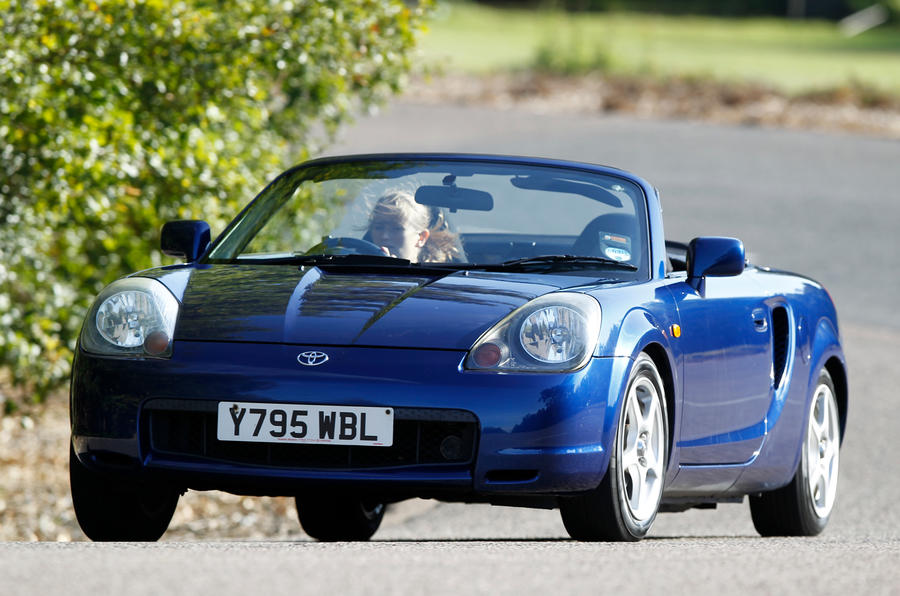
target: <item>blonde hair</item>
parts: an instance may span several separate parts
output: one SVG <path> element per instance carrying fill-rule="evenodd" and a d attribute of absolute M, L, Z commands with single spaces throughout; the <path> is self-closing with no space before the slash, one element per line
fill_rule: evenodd
<path fill-rule="evenodd" d="M 377 200 L 370 214 L 369 227 L 376 218 L 388 218 L 396 220 L 419 231 L 429 231 L 429 236 L 419 253 L 420 261 L 447 262 L 459 259 L 461 254 L 457 237 L 449 229 L 440 208 L 435 208 L 416 202 L 413 194 L 404 190 L 387 192 Z"/>
<path fill-rule="evenodd" d="M 430 209 L 426 206 L 415 202 L 415 198 L 411 193 L 404 191 L 391 191 L 380 197 L 371 211 L 369 226 L 377 218 L 381 217 L 400 221 L 419 230 L 427 230 L 431 221 Z"/>

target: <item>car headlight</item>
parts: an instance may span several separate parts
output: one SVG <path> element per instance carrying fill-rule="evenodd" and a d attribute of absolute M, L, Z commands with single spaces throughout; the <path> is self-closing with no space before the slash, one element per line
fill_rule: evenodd
<path fill-rule="evenodd" d="M 179 305 L 178 301 L 162 283 L 153 279 L 136 277 L 123 279 L 112 283 L 100 293 L 88 314 L 82 331 L 81 344 L 86 351 L 105 355 L 165 357 L 171 356 L 171 346 Z"/>
<path fill-rule="evenodd" d="M 577 370 L 587 363 L 594 351 L 598 340 L 601 318 L 601 309 L 596 300 L 586 294 L 566 292 L 558 292 L 539 297 L 518 308 L 481 336 L 470 349 L 464 364 L 465 368 L 475 370 L 562 372 Z"/>

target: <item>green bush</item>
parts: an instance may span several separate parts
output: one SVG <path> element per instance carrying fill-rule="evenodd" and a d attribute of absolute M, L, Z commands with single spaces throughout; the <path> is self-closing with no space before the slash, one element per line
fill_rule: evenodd
<path fill-rule="evenodd" d="M 537 49 L 529 67 L 539 72 L 567 75 L 579 75 L 591 73 L 600 73 L 609 71 L 613 65 L 612 54 L 606 45 L 598 41 L 586 42 L 584 37 L 576 30 L 573 36 L 557 35 L 541 44 Z"/>
<path fill-rule="evenodd" d="M 399 0 L 95 0 L 0 0 L 0 215 L 0 367 L 11 382 L 35 400 L 65 381 L 81 321 L 93 295 L 109 282 L 129 272 L 164 263 L 157 243 L 161 223 L 174 218 L 205 218 L 216 231 L 282 167 L 305 157 L 317 141 L 326 140 L 353 110 L 364 109 L 396 92 L 404 82 L 425 6 L 411 8 Z"/>

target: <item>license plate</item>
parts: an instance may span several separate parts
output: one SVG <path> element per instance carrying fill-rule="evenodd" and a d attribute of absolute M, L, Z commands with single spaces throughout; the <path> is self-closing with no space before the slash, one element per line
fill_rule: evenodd
<path fill-rule="evenodd" d="M 218 402 L 217 438 L 222 441 L 382 446 L 387 447 L 392 445 L 393 435 L 393 410 L 389 408 L 350 406 L 333 406 L 298 404 L 271 404 L 240 402 Z"/>

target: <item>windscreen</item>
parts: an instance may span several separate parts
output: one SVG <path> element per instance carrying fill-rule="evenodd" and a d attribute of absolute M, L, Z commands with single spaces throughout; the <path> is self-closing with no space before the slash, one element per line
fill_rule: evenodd
<path fill-rule="evenodd" d="M 546 255 L 593 257 L 634 266 L 636 276 L 649 271 L 646 202 L 640 187 L 626 178 L 569 168 L 483 161 L 428 160 L 422 161 L 368 161 L 315 164 L 290 170 L 272 182 L 226 230 L 208 255 L 208 262 L 270 261 L 284 255 L 357 254 L 382 255 L 424 264 L 496 264 Z"/>

